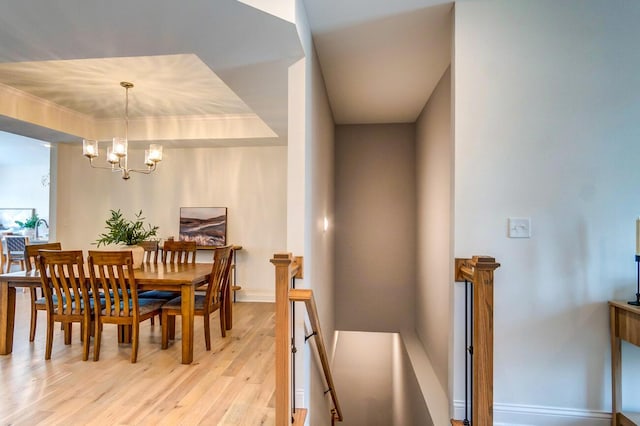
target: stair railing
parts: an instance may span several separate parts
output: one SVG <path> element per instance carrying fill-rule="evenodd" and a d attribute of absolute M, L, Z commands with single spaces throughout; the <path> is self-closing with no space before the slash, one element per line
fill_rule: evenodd
<path fill-rule="evenodd" d="M 305 341 L 314 336 L 325 379 L 333 401 L 332 418 L 332 425 L 335 420 L 342 421 L 343 417 L 337 396 L 330 368 L 325 344 L 323 339 L 312 289 L 291 289 L 291 283 L 294 278 L 303 278 L 303 257 L 294 257 L 289 253 L 276 253 L 271 261 L 275 265 L 276 297 L 276 328 L 275 332 L 276 354 L 275 366 L 276 370 L 276 426 L 286 426 L 292 424 L 303 424 L 307 410 L 301 409 L 292 410 L 291 367 L 292 363 L 291 358 L 295 348 L 291 330 L 291 302 L 304 302 L 312 330 L 312 334 L 306 337 Z"/>
<path fill-rule="evenodd" d="M 452 425 L 493 426 L 493 312 L 494 308 L 493 295 L 494 272 L 500 265 L 493 257 L 483 256 L 475 256 L 470 259 L 455 258 L 455 282 L 466 282 L 465 299 L 467 299 L 468 290 L 471 290 L 472 298 L 470 309 L 471 313 L 471 344 L 467 347 L 467 324 L 465 324 L 465 349 L 466 353 L 465 362 L 470 358 L 471 362 L 471 423 L 467 417 L 464 421 L 452 420 Z M 465 388 L 465 406 L 467 405 L 467 390 Z M 465 376 L 465 387 L 467 378 Z M 467 414 L 465 409 L 465 418 Z"/>

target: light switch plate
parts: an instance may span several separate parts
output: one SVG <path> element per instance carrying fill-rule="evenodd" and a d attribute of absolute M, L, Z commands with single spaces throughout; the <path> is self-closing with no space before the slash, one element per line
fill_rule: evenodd
<path fill-rule="evenodd" d="M 528 218 L 517 218 L 509 218 L 508 220 L 509 238 L 531 238 L 531 219 L 527 217 Z"/>

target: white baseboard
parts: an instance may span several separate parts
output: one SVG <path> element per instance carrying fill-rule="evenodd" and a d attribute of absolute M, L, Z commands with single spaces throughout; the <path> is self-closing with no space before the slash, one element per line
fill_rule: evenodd
<path fill-rule="evenodd" d="M 555 407 L 514 404 L 494 403 L 493 424 L 497 426 L 608 426 L 611 422 L 611 413 L 602 411 Z M 454 401 L 455 419 L 464 419 L 464 401 Z"/>
<path fill-rule="evenodd" d="M 305 392 L 303 388 L 297 388 L 295 392 L 295 399 L 296 407 L 300 408 L 304 408 L 309 406 L 310 405 L 305 402 Z"/>

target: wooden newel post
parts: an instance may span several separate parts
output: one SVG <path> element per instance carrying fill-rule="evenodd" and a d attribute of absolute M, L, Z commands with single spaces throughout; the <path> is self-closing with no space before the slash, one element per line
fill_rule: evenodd
<path fill-rule="evenodd" d="M 291 253 L 276 253 L 271 261 L 275 267 L 275 287 L 276 306 L 275 319 L 276 323 L 275 336 L 275 343 L 276 357 L 275 361 L 276 377 L 276 426 L 284 426 L 292 424 L 291 383 L 291 336 L 289 292 L 292 277 L 302 278 L 302 257 L 294 258 Z"/>
<path fill-rule="evenodd" d="M 493 292 L 494 272 L 500 265 L 493 257 L 483 256 L 475 256 L 471 259 L 456 259 L 455 266 L 455 281 L 470 281 L 473 285 L 473 370 L 472 425 L 477 426 L 493 426 Z"/>

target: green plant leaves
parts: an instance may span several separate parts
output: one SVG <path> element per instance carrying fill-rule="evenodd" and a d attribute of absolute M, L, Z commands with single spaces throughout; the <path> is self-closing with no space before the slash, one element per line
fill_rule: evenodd
<path fill-rule="evenodd" d="M 142 209 L 137 213 L 134 220 L 126 219 L 119 209 L 117 210 L 110 210 L 112 216 L 107 219 L 105 228 L 107 232 L 100 234 L 95 243 L 99 247 L 102 245 L 117 244 L 134 245 L 151 237 L 156 236 L 159 226 L 152 226 L 149 224 L 145 227 L 144 222 L 145 218 L 142 215 Z"/>
<path fill-rule="evenodd" d="M 15 222 L 19 227 L 29 229 L 35 229 L 37 223 L 39 219 L 38 215 L 36 213 L 24 222 L 15 220 Z"/>

